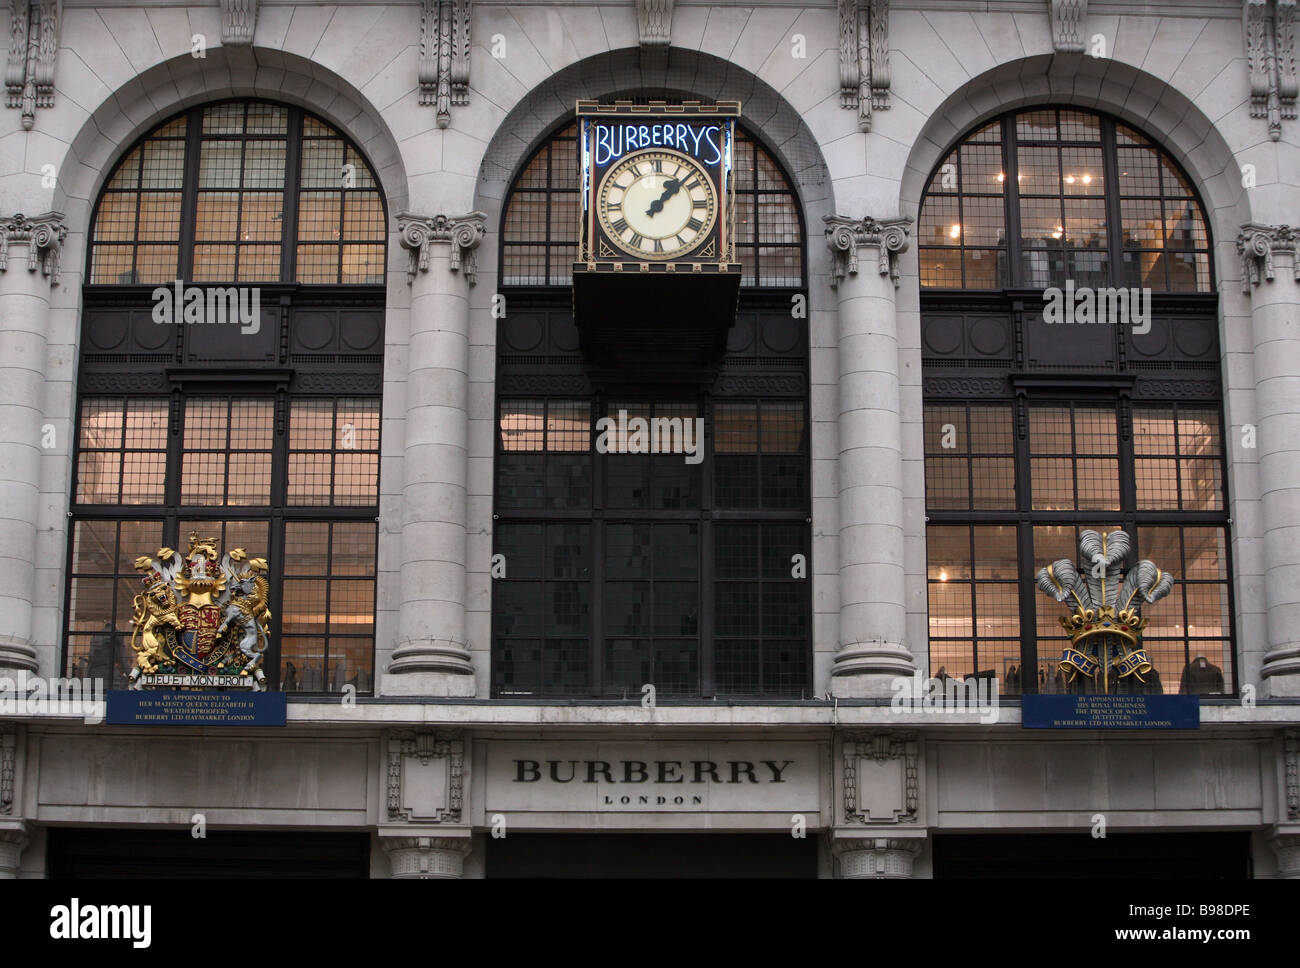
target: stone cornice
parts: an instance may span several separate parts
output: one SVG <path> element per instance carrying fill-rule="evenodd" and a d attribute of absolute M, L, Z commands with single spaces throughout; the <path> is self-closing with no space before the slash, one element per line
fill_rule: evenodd
<path fill-rule="evenodd" d="M 1268 225 L 1256 223 L 1245 223 L 1238 234 L 1236 245 L 1241 261 L 1242 281 L 1242 293 L 1250 294 L 1252 285 L 1259 285 L 1262 280 L 1271 281 L 1275 279 L 1273 253 L 1288 252 L 1292 254 L 1294 262 L 1294 278 L 1300 281 L 1300 228 L 1287 225 Z"/>
<path fill-rule="evenodd" d="M 911 217 L 905 216 L 877 219 L 869 217 L 857 219 L 836 215 L 824 216 L 826 240 L 834 259 L 832 287 L 836 288 L 846 275 L 856 275 L 859 267 L 857 250 L 859 246 L 872 246 L 878 249 L 878 270 L 881 275 L 890 275 L 896 288 L 899 283 L 897 256 L 908 248 Z"/>
<path fill-rule="evenodd" d="M 22 214 L 0 218 L 0 273 L 8 270 L 9 246 L 15 243 L 26 244 L 28 248 L 27 268 L 31 273 L 40 268 L 44 276 L 49 277 L 54 285 L 58 284 L 61 249 L 68 232 L 62 213 L 51 212 L 29 218 Z"/>
<path fill-rule="evenodd" d="M 476 281 L 476 266 L 475 251 L 484 236 L 486 215 L 480 211 L 457 216 L 436 215 L 424 216 L 404 212 L 397 215 L 400 244 L 410 251 L 410 264 L 408 268 L 408 282 L 413 280 L 418 272 L 428 272 L 430 246 L 437 243 L 450 244 L 450 269 L 454 272 L 462 271 L 471 287 Z"/>

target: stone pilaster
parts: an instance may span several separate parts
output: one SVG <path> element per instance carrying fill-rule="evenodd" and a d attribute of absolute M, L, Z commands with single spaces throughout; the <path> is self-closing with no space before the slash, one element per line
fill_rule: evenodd
<path fill-rule="evenodd" d="M 458 837 L 434 836 L 397 836 L 381 838 L 383 846 L 390 859 L 391 877 L 395 879 L 452 879 L 462 877 L 464 860 L 471 850 L 470 836 Z"/>
<path fill-rule="evenodd" d="M 915 859 L 920 855 L 925 837 L 890 837 L 860 838 L 835 841 L 832 849 L 837 861 L 837 877 L 845 879 L 908 879 L 912 878 Z"/>
<path fill-rule="evenodd" d="M 409 279 L 412 286 L 405 425 L 403 511 L 398 644 L 381 686 L 382 693 L 402 695 L 472 696 L 475 691 L 474 671 L 466 642 L 466 512 L 468 413 L 469 286 L 475 284 L 475 250 L 484 236 L 484 214 L 476 212 L 457 217 L 397 215 L 401 244 L 410 251 Z"/>
<path fill-rule="evenodd" d="M 1242 262 L 1242 287 L 1251 297 L 1258 459 L 1265 555 L 1265 591 L 1267 607 L 1268 649 L 1263 661 L 1262 674 L 1269 696 L 1300 696 L 1300 406 L 1300 333 L 1295 320 L 1300 294 L 1300 228 L 1249 223 L 1243 226 L 1236 243 Z"/>
<path fill-rule="evenodd" d="M 910 218 L 861 219 L 827 216 L 826 238 L 834 259 L 832 285 L 837 289 L 839 318 L 839 490 L 840 616 L 839 649 L 832 670 L 832 693 L 842 697 L 884 696 L 895 676 L 910 676 L 915 664 L 903 641 L 905 625 L 903 500 L 899 366 L 896 313 L 897 255 L 907 248 Z"/>
<path fill-rule="evenodd" d="M 5 456 L 0 462 L 0 670 L 39 670 L 32 636 L 36 570 L 36 542 L 48 318 L 52 285 L 57 285 L 61 247 L 67 232 L 61 212 L 29 217 L 22 215 L 0 216 L 0 452 Z"/>

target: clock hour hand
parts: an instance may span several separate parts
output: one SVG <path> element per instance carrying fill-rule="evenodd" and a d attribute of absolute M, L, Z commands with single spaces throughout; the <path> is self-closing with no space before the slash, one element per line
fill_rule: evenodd
<path fill-rule="evenodd" d="M 670 179 L 665 182 L 663 192 L 660 198 L 653 201 L 646 213 L 647 217 L 652 217 L 658 212 L 662 211 L 664 207 L 664 203 L 679 191 L 681 187 L 681 182 L 677 179 Z"/>

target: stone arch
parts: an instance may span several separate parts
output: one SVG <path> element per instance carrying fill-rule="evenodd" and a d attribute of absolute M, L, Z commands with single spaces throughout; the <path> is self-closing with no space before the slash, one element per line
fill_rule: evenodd
<path fill-rule="evenodd" d="M 213 47 L 203 59 L 179 56 L 147 69 L 105 99 L 89 114 L 70 144 L 52 200 L 52 209 L 66 213 L 71 255 L 64 266 L 79 275 L 84 265 L 84 239 L 96 198 L 114 166 L 140 138 L 165 119 L 193 105 L 225 98 L 264 98 L 297 105 L 332 123 L 356 144 L 374 168 L 391 215 L 406 208 L 408 193 L 407 175 L 397 142 L 378 109 L 346 79 L 304 58 L 278 50 Z"/>

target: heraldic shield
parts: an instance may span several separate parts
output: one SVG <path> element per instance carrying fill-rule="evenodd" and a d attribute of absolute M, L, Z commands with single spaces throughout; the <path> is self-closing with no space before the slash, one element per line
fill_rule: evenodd
<path fill-rule="evenodd" d="M 1084 529 L 1079 536 L 1080 567 L 1063 558 L 1037 571 L 1037 585 L 1044 593 L 1074 609 L 1070 615 L 1058 619 L 1070 641 L 1058 663 L 1061 691 L 1079 694 L 1128 694 L 1163 691 L 1158 674 L 1140 640 L 1148 620 L 1141 615 L 1143 604 L 1153 604 L 1168 595 L 1176 579 L 1148 560 L 1141 560 L 1126 575 L 1122 569 L 1131 547 L 1130 535 L 1120 529 L 1106 534 Z"/>
<path fill-rule="evenodd" d="M 266 559 L 248 557 L 242 548 L 220 556 L 216 537 L 202 539 L 192 531 L 184 557 L 169 547 L 160 549 L 154 559 L 144 555 L 134 562 L 144 588 L 134 598 L 132 646 L 137 656 L 130 677 L 130 688 L 228 688 L 261 691 L 267 687 L 261 660 L 269 643 L 268 581 Z"/>

